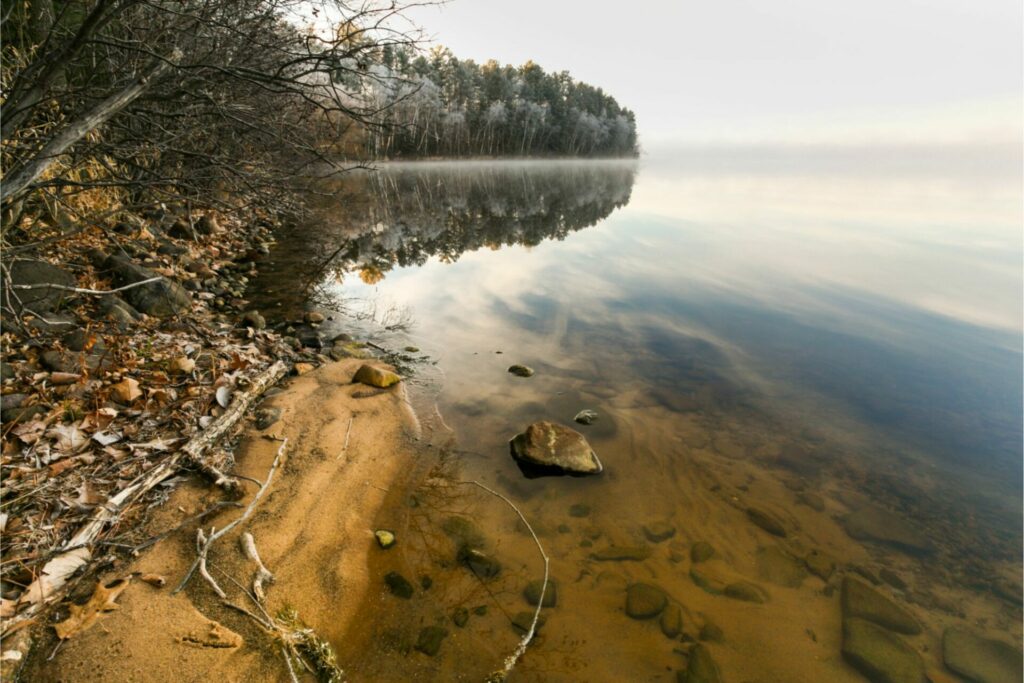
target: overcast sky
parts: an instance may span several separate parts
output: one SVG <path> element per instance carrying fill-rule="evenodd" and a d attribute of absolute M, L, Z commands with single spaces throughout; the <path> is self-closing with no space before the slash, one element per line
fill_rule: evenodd
<path fill-rule="evenodd" d="M 459 57 L 519 64 L 531 58 L 547 70 L 567 70 L 579 79 L 602 87 L 637 113 L 642 141 L 646 146 L 672 140 L 692 143 L 801 141 L 812 143 L 1013 141 L 1021 139 L 1024 11 L 1020 0 L 637 0 L 622 3 L 588 0 L 452 0 L 446 7 L 417 9 L 412 16 L 439 43 L 449 46 Z"/>

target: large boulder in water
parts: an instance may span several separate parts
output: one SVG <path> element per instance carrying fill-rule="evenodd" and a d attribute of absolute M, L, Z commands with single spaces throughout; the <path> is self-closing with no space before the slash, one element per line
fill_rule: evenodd
<path fill-rule="evenodd" d="M 868 585 L 848 576 L 843 579 L 841 591 L 841 602 L 843 619 L 858 618 L 865 619 L 896 632 L 913 635 L 921 633 L 921 626 L 911 613 Z"/>
<path fill-rule="evenodd" d="M 1016 683 L 1024 679 L 1024 661 L 1021 650 L 1007 643 L 997 640 L 986 638 L 963 627 L 951 627 L 946 629 L 943 635 L 943 659 L 947 667 L 970 680 L 980 683 Z"/>
<path fill-rule="evenodd" d="M 603 467 L 596 455 L 582 434 L 562 425 L 547 421 L 532 423 L 523 433 L 517 435 L 510 441 L 511 453 L 518 462 L 527 467 L 534 468 L 549 469 L 572 474 L 597 474 L 603 471 Z"/>
<path fill-rule="evenodd" d="M 911 554 L 924 555 L 931 553 L 933 548 L 921 529 L 896 514 L 875 506 L 866 506 L 845 517 L 843 524 L 848 534 L 856 540 L 876 542 L 892 546 Z"/>
<path fill-rule="evenodd" d="M 844 659 L 874 683 L 926 683 L 923 660 L 918 652 L 896 635 L 882 627 L 866 620 L 857 618 L 844 619 L 843 626 L 842 655 Z"/>

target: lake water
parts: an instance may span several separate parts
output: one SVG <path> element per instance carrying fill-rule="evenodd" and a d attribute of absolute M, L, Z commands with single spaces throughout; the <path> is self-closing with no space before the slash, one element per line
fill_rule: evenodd
<path fill-rule="evenodd" d="M 371 560 L 372 573 L 401 572 L 418 588 L 410 601 L 379 590 L 362 607 L 364 628 L 336 647 L 352 680 L 481 680 L 514 649 L 528 604 L 522 590 L 544 572 L 537 547 L 514 511 L 498 498 L 464 482 L 477 480 L 513 501 L 533 527 L 550 561 L 558 598 L 514 675 L 515 680 L 670 681 L 709 653 L 726 681 L 865 681 L 841 656 L 840 583 L 854 575 L 914 615 L 924 632 L 900 637 L 930 671 L 941 672 L 943 629 L 960 625 L 1019 644 L 1021 636 L 1022 374 L 1022 201 L 1019 157 L 999 150 L 691 150 L 630 161 L 388 164 L 374 174 L 352 174 L 311 219 L 280 238 L 253 286 L 253 299 L 283 320 L 314 308 L 333 315 L 325 333 L 347 332 L 397 352 L 423 426 L 421 463 L 390 492 L 391 504 L 378 523 L 397 532 L 400 546 Z M 510 456 L 508 440 L 536 420 L 560 421 L 584 434 L 606 467 L 600 476 L 525 478 Z M 458 544 L 477 536 L 503 569 L 493 580 L 478 577 L 456 558 Z M 654 586 L 668 606 L 649 620 L 626 615 L 627 590 L 637 582 Z M 436 656 L 415 649 L 426 626 L 441 626 L 447 633 Z M 695 542 L 710 543 L 715 555 L 701 562 L 691 556 Z M 590 427 L 572 423 L 584 408 L 599 414 Z M 763 514 L 782 527 L 780 537 L 753 521 Z M 514 362 L 536 370 L 529 379 L 507 373 Z"/>

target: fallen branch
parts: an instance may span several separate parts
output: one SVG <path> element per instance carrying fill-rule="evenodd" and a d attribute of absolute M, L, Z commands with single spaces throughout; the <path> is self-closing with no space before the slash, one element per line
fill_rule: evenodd
<path fill-rule="evenodd" d="M 515 511 L 529 531 L 544 562 L 544 576 L 540 594 L 532 621 L 528 630 L 521 640 L 514 652 L 505 659 L 503 668 L 490 674 L 487 678 L 487 683 L 497 683 L 505 680 L 526 650 L 535 634 L 549 580 L 549 560 L 534 530 L 518 507 L 505 496 L 474 480 L 467 482 L 457 482 L 463 484 L 474 485 L 487 492 L 499 498 Z"/>
<path fill-rule="evenodd" d="M 9 287 L 13 289 L 24 290 L 41 289 L 65 291 L 79 294 L 98 295 L 106 295 L 118 293 L 129 289 L 164 279 L 161 275 L 109 290 L 98 290 L 60 285 L 54 283 L 32 284 L 13 284 Z"/>
<path fill-rule="evenodd" d="M 176 471 L 182 461 L 198 461 L 204 452 L 215 444 L 235 426 L 255 400 L 286 374 L 287 366 L 279 360 L 253 380 L 250 390 L 237 396 L 224 414 L 167 459 L 140 476 L 98 508 L 89 521 L 63 545 L 63 550 L 46 564 L 40 573 L 19 599 L 16 606 L 20 611 L 14 616 L 4 621 L 0 638 L 5 637 L 27 620 L 31 619 L 47 605 L 56 601 L 67 592 L 71 576 L 92 559 L 91 547 L 105 528 L 120 517 L 133 502 Z"/>
<path fill-rule="evenodd" d="M 348 425 L 345 438 L 342 449 L 336 459 L 340 459 L 344 456 L 348 449 L 351 432 L 354 420 L 354 415 L 351 415 Z"/>
<path fill-rule="evenodd" d="M 264 583 L 271 583 L 275 580 L 273 574 L 266 568 L 261 559 L 256 548 L 253 535 L 248 532 L 244 532 L 240 539 L 240 544 L 246 557 L 256 564 L 257 568 L 257 572 L 252 582 L 252 590 L 254 594 L 259 602 L 265 602 L 266 598 L 264 587 Z"/>

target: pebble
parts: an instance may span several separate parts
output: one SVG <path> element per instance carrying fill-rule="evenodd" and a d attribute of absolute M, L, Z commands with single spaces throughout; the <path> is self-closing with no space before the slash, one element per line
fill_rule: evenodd
<path fill-rule="evenodd" d="M 507 371 L 511 374 L 526 378 L 534 375 L 534 370 L 527 366 L 519 364 L 514 364 L 509 367 Z"/>
<path fill-rule="evenodd" d="M 591 425 L 598 419 L 598 415 L 594 410 L 585 409 L 577 413 L 574 418 L 574 421 L 583 425 Z"/>
<path fill-rule="evenodd" d="M 395 535 L 392 531 L 384 529 L 379 529 L 374 532 L 375 537 L 378 544 L 382 549 L 389 549 L 395 546 L 397 540 Z"/>
<path fill-rule="evenodd" d="M 626 597 L 626 603 L 625 610 L 627 615 L 635 619 L 648 619 L 659 615 L 665 608 L 668 601 L 667 596 L 661 588 L 647 583 L 635 583 L 628 587 Z"/>
<path fill-rule="evenodd" d="M 392 571 L 385 575 L 384 580 L 391 593 L 398 597 L 405 599 L 410 599 L 414 592 L 414 587 L 406 578 L 399 573 Z"/>

